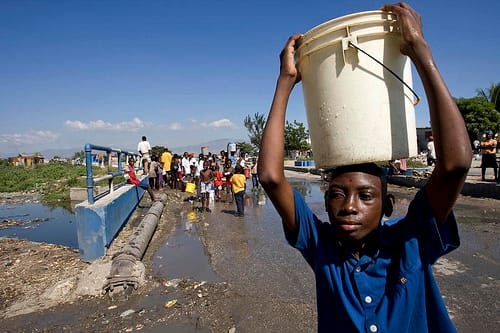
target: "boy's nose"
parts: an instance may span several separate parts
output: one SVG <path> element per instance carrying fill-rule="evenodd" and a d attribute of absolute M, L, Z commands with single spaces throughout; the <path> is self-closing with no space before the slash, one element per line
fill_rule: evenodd
<path fill-rule="evenodd" d="M 352 213 L 356 213 L 357 211 L 356 199 L 354 195 L 347 195 L 344 199 L 343 203 L 342 208 L 345 212 L 352 214 Z"/>

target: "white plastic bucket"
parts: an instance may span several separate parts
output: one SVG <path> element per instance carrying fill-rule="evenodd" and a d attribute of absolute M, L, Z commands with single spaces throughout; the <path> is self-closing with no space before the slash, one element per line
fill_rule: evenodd
<path fill-rule="evenodd" d="M 227 147 L 227 151 L 230 152 L 235 152 L 237 151 L 237 147 L 236 143 L 228 143 Z"/>
<path fill-rule="evenodd" d="M 401 37 L 395 15 L 381 11 L 372 11 L 348 15 L 323 23 L 304 34 L 295 53 L 296 61 L 302 76 L 302 85 L 313 154 L 316 167 L 325 168 L 336 166 L 405 158 L 417 155 L 417 142 L 413 99 L 414 93 L 380 64 L 348 43 L 351 42 L 389 68 L 410 87 L 412 83 L 410 59 L 399 52 Z"/>

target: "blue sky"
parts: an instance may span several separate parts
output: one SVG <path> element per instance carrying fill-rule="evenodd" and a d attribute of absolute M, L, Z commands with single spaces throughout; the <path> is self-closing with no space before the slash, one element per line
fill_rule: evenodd
<path fill-rule="evenodd" d="M 46 1 L 1 0 L 0 8 L 0 153 L 32 153 L 54 148 L 82 148 L 88 143 L 126 149 L 135 148 L 142 135 L 147 135 L 151 144 L 178 147 L 202 143 L 223 138 L 249 139 L 242 119 L 257 112 L 267 115 L 272 98 L 279 67 L 278 55 L 289 35 L 304 32 L 325 21 L 350 13 L 378 9 L 386 1 L 353 0 L 347 1 L 217 1 L 185 0 L 155 1 Z M 500 5 L 499 0 L 458 1 L 408 1 L 422 16 L 425 35 L 453 97 L 473 97 L 477 88 L 488 88 L 491 82 L 500 82 L 500 42 L 498 32 Z M 287 119 L 307 123 L 301 89 L 298 85 L 291 97 Z M 425 98 L 416 109 L 417 127 L 430 125 Z M 414 71 L 414 87 L 419 95 L 425 96 L 420 80 Z"/>

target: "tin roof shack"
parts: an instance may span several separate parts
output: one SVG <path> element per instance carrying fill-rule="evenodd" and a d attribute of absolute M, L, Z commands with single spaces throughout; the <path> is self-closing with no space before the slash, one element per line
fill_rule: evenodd
<path fill-rule="evenodd" d="M 45 158 L 43 156 L 39 155 L 34 155 L 20 154 L 16 157 L 10 157 L 8 158 L 9 164 L 13 165 L 14 166 L 19 166 L 29 168 L 34 166 L 38 164 L 42 164 L 45 162 Z"/>

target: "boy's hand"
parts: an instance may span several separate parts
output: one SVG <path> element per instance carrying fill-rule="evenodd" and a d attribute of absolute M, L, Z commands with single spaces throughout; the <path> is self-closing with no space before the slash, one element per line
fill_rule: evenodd
<path fill-rule="evenodd" d="M 426 45 L 422 29 L 421 18 L 419 14 L 407 4 L 402 2 L 395 4 L 387 4 L 382 7 L 381 10 L 393 12 L 397 15 L 400 26 L 402 38 L 402 41 L 400 49 L 401 53 L 407 55 L 411 58 L 416 55 L 416 48 L 420 45 Z"/>
<path fill-rule="evenodd" d="M 301 38 L 303 34 L 297 34 L 290 37 L 289 38 L 284 48 L 280 54 L 280 60 L 281 64 L 280 69 L 280 76 L 284 78 L 289 78 L 293 80 L 294 84 L 299 82 L 301 80 L 300 73 L 297 68 L 295 62 L 294 57 L 294 53 L 296 46 L 297 40 Z"/>

